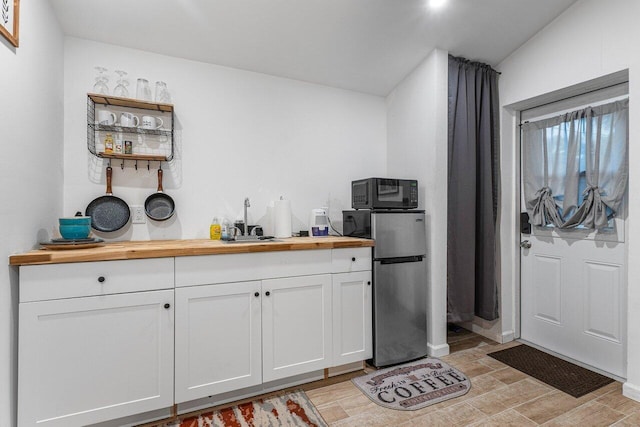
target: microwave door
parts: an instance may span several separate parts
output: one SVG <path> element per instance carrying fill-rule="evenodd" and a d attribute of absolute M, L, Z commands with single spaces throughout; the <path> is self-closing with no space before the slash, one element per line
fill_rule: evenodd
<path fill-rule="evenodd" d="M 425 216 L 424 212 L 408 212 L 375 212 L 371 214 L 371 236 L 375 241 L 375 245 L 373 249 L 375 259 L 399 257 L 403 257 L 426 254 L 426 243 Z"/>

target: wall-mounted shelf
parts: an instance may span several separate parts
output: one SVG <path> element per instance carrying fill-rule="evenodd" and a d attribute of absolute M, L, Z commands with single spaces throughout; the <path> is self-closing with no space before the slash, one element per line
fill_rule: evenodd
<path fill-rule="evenodd" d="M 165 161 L 169 160 L 164 156 L 162 156 L 139 154 L 115 154 L 100 152 L 96 153 L 97 157 L 109 159 L 131 160 L 154 161 Z"/>
<path fill-rule="evenodd" d="M 90 94 L 87 96 L 92 99 L 94 103 L 121 107 L 142 109 L 166 112 L 173 112 L 173 104 L 156 103 L 138 100 L 139 99 L 115 97 L 99 94 Z"/>
<path fill-rule="evenodd" d="M 87 142 L 88 150 L 94 155 L 100 158 L 128 160 L 159 161 L 172 161 L 174 154 L 174 106 L 170 104 L 148 102 L 130 98 L 124 98 L 88 93 L 87 98 Z M 141 120 L 142 116 L 147 115 L 161 117 L 164 123 L 160 129 L 148 129 L 140 127 L 131 127 L 121 126 L 117 123 L 110 125 L 97 123 L 97 108 L 114 113 L 117 117 L 123 112 L 130 112 L 135 115 Z M 107 134 L 112 134 L 113 139 L 132 140 L 133 154 L 118 153 L 105 153 L 102 143 Z"/>
<path fill-rule="evenodd" d="M 144 135 L 162 135 L 166 136 L 171 137 L 173 133 L 171 130 L 161 129 L 150 129 L 131 127 L 126 127 L 115 125 L 105 125 L 90 123 L 88 123 L 88 126 L 99 132 L 124 133 Z"/>

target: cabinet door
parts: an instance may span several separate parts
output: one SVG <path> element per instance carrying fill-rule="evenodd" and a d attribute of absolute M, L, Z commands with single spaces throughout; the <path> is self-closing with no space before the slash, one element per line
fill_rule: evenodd
<path fill-rule="evenodd" d="M 166 290 L 26 303 L 19 304 L 19 381 L 18 420 L 20 426 L 80 426 L 168 407 L 173 404 L 173 325 L 174 319 L 173 290 Z"/>
<path fill-rule="evenodd" d="M 175 368 L 176 382 L 175 396 L 178 403 L 255 385 L 261 383 L 261 328 L 260 281 L 225 284 L 187 287 L 176 289 L 176 364 Z"/>
<path fill-rule="evenodd" d="M 332 339 L 331 326 L 331 276 L 327 274 L 266 280 L 262 282 L 263 295 L 262 299 L 263 339 L 263 378 L 265 382 L 326 368 L 331 365 L 331 345 Z"/>
<path fill-rule="evenodd" d="M 352 273 L 334 274 L 332 279 L 333 287 L 333 366 L 365 360 L 372 357 L 372 307 L 371 272 L 366 271 Z"/>

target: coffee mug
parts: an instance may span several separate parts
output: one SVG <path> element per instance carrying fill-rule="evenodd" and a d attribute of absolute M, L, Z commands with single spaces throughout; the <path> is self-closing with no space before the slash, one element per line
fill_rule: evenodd
<path fill-rule="evenodd" d="M 144 129 L 160 129 L 163 125 L 163 121 L 160 117 L 148 116 L 142 116 L 141 123 L 141 127 Z"/>
<path fill-rule="evenodd" d="M 98 113 L 98 123 L 101 125 L 106 125 L 110 126 L 115 124 L 117 118 L 115 114 L 107 110 L 99 110 Z"/>
<path fill-rule="evenodd" d="M 139 118 L 133 114 L 129 112 L 122 112 L 120 118 L 120 125 L 124 127 L 137 127 L 139 124 Z"/>

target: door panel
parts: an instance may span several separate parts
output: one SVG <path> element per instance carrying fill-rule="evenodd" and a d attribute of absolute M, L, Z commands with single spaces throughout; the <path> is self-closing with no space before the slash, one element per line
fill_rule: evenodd
<path fill-rule="evenodd" d="M 175 368 L 176 384 L 175 396 L 178 403 L 255 385 L 260 384 L 262 380 L 261 363 L 261 281 L 224 284 L 176 288 L 176 364 Z"/>
<path fill-rule="evenodd" d="M 371 358 L 372 354 L 372 279 L 370 270 L 352 273 L 334 274 L 332 278 L 333 286 L 332 292 L 333 304 L 333 366 L 337 366 Z"/>
<path fill-rule="evenodd" d="M 372 231 L 372 238 L 377 241 L 373 249 L 375 259 L 397 257 L 402 257 L 426 254 L 425 214 L 404 212 L 398 213 L 386 213 L 376 212 L 371 215 Z"/>
<path fill-rule="evenodd" d="M 20 349 L 18 416 L 20 426 L 55 426 L 86 425 L 168 407 L 173 404 L 174 326 L 173 290 L 165 290 L 25 303 L 20 304 Z"/>
<path fill-rule="evenodd" d="M 331 362 L 332 326 L 331 311 L 332 297 L 331 275 L 305 276 L 264 280 L 262 286 L 263 378 L 265 382 L 322 369 L 329 367 Z"/>
<path fill-rule="evenodd" d="M 562 280 L 562 259 L 558 257 L 535 255 L 533 258 L 534 267 L 533 269 L 534 281 L 539 285 L 534 288 L 534 293 L 535 309 L 534 314 L 537 318 L 555 323 L 560 325 L 562 319 L 561 308 Z"/>
<path fill-rule="evenodd" d="M 621 340 L 621 331 L 620 318 L 621 304 L 622 278 L 620 265 L 598 263 L 586 261 L 583 270 L 586 284 L 585 325 L 585 333 L 620 344 Z"/>
<path fill-rule="evenodd" d="M 374 345 L 373 357 L 375 366 L 385 366 L 421 357 L 427 355 L 427 311 L 426 260 L 418 262 L 409 262 L 386 264 L 376 260 L 373 267 L 374 281 Z"/>

